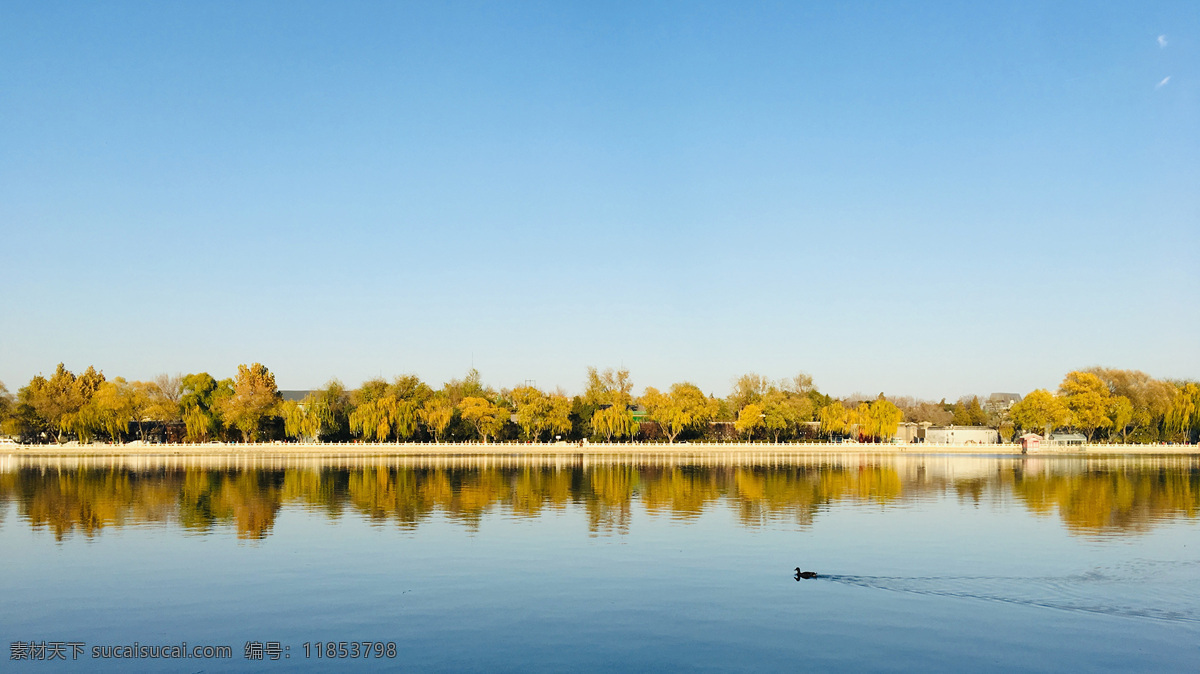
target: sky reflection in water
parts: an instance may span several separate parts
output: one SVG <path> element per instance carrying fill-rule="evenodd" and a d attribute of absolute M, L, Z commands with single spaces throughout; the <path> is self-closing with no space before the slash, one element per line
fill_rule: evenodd
<path fill-rule="evenodd" d="M 13 639 L 81 640 L 90 644 L 171 641 L 233 645 L 236 658 L 213 669 L 252 668 L 240 655 L 246 640 L 275 640 L 291 646 L 289 669 L 329 664 L 302 658 L 304 641 L 371 639 L 397 642 L 396 668 L 503 669 L 793 669 L 798 666 L 843 670 L 1088 669 L 1188 671 L 1200 660 L 1200 469 L 1194 457 L 1044 458 L 858 455 L 787 458 L 765 455 L 742 465 L 717 457 L 578 458 L 315 459 L 310 457 L 170 459 L 0 459 L 0 533 L 5 604 L 0 633 Z M 796 566 L 821 572 L 822 579 L 793 581 Z M 110 661 L 89 661 L 86 668 L 123 668 Z M 140 661 L 138 667 L 172 669 L 171 663 Z"/>

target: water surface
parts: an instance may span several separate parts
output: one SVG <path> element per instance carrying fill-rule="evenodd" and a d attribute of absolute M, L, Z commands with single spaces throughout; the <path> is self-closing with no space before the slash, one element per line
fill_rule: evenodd
<path fill-rule="evenodd" d="M 1032 457 L 847 455 L 762 456 L 412 458 L 0 458 L 0 594 L 5 598 L 0 627 L 5 642 L 82 642 L 87 650 L 76 662 L 9 661 L 14 669 L 211 671 L 327 668 L 331 662 L 314 656 L 314 642 L 394 642 L 396 656 L 336 661 L 341 667 L 456 670 L 790 670 L 800 667 L 840 670 L 1194 671 L 1200 659 L 1200 467 L 1196 457 Z M 231 660 L 93 660 L 93 646 L 134 644 L 230 645 Z M 246 643 L 278 643 L 283 651 L 275 663 L 244 659 Z M 796 566 L 822 574 L 817 580 L 793 580 Z"/>

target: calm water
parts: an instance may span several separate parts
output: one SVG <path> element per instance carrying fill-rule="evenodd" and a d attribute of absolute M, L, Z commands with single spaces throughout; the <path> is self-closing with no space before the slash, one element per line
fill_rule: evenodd
<path fill-rule="evenodd" d="M 5 643 L 4 665 L 15 671 L 210 671 L 351 668 L 441 670 L 729 670 L 962 671 L 1196 671 L 1200 662 L 1200 462 L 1195 457 L 1071 459 L 862 455 L 808 457 L 583 459 L 579 457 L 462 459 L 21 459 L 0 456 L 0 635 Z M 93 659 L 93 647 L 145 645 L 231 646 L 230 660 Z M 317 659 L 314 644 L 334 641 L 395 643 L 395 658 Z M 11 660 L 15 643 L 84 643 L 79 659 L 54 662 Z M 246 660 L 246 642 L 280 646 L 280 661 Z M 818 579 L 795 581 L 796 566 L 823 574 Z"/>

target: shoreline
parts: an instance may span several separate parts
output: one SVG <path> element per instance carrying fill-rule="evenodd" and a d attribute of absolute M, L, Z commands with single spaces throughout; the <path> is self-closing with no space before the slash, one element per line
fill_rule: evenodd
<path fill-rule="evenodd" d="M 833 443 L 555 443 L 284 443 L 114 444 L 18 445 L 0 448 L 0 453 L 13 457 L 94 456 L 246 456 L 319 455 L 333 457 L 378 456 L 411 457 L 436 456 L 671 455 L 722 454 L 730 456 L 767 453 L 778 455 L 835 454 L 930 455 L 945 454 L 1022 456 L 1021 447 L 1015 444 L 979 445 Z M 1119 445 L 1094 444 L 1068 447 L 1051 447 L 1030 451 L 1026 456 L 1177 455 L 1200 455 L 1200 445 Z"/>

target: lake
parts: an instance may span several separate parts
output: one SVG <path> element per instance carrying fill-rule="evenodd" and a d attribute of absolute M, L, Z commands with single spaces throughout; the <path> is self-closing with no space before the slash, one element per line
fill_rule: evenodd
<path fill-rule="evenodd" d="M 766 453 L 729 456 L 368 457 L 0 457 L 0 626 L 11 671 L 217 671 L 351 669 L 478 671 L 822 670 L 827 671 L 1197 671 L 1200 655 L 1200 457 L 1047 457 Z M 820 576 L 795 580 L 796 567 Z"/>

